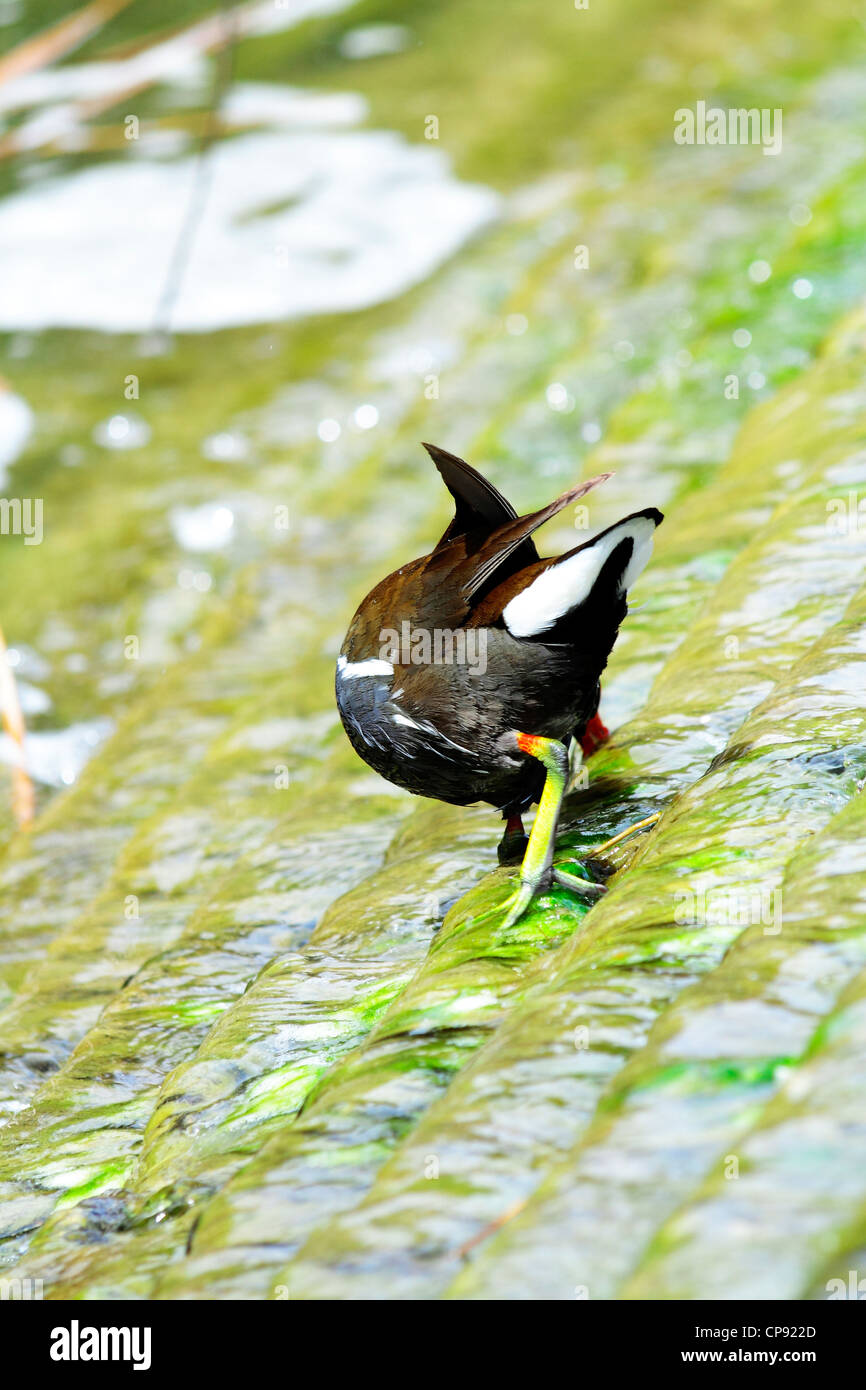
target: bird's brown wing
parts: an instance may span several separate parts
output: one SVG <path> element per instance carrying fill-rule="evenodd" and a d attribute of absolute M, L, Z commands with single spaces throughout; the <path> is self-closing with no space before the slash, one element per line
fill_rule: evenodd
<path fill-rule="evenodd" d="M 517 512 L 489 481 L 462 459 L 430 443 L 423 443 L 455 502 L 455 515 L 437 545 L 436 549 L 457 537 L 471 533 L 487 533 L 504 522 L 516 518 Z"/>
<path fill-rule="evenodd" d="M 604 472 L 569 490 L 536 512 L 504 522 L 486 537 L 477 550 L 470 554 L 455 571 L 453 577 L 466 601 L 470 604 L 480 598 L 492 581 L 497 584 L 528 566 L 538 563 L 537 551 L 529 538 L 536 529 L 598 484 L 613 475 Z M 531 552 L 526 559 L 524 548 L 527 544 L 531 546 Z"/>

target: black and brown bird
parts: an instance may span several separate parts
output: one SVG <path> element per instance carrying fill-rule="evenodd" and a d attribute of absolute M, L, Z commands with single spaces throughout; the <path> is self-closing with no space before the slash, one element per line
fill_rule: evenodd
<path fill-rule="evenodd" d="M 509 905 L 508 924 L 517 921 L 534 895 L 554 878 L 579 892 L 592 893 L 594 886 L 552 868 L 556 826 L 568 775 L 568 747 L 576 739 L 587 749 L 606 734 L 598 715 L 601 676 L 627 610 L 627 591 L 647 563 L 661 513 L 653 507 L 630 514 L 561 556 L 539 559 L 532 532 L 611 474 L 600 474 L 522 518 L 492 484 L 461 459 L 433 445 L 424 444 L 455 502 L 455 516 L 433 550 L 387 576 L 364 598 L 351 623 L 337 663 L 336 696 L 341 719 L 352 744 L 364 761 L 389 781 L 414 793 L 459 805 L 485 800 L 500 810 L 507 824 L 499 854 L 503 863 L 525 845 L 520 884 Z M 528 843 L 523 834 L 521 815 L 537 800 L 539 807 Z"/>

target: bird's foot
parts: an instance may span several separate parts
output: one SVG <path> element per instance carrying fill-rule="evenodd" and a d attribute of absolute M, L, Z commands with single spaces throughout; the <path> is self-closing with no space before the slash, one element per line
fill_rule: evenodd
<path fill-rule="evenodd" d="M 586 898 L 591 901 L 595 901 L 606 893 L 607 889 L 604 885 L 593 881 L 583 879 L 566 871 L 554 868 L 553 873 L 553 879 L 558 885 Z"/>
<path fill-rule="evenodd" d="M 550 877 L 549 872 L 545 877 L 534 882 L 526 879 L 521 879 L 517 891 L 508 898 L 504 905 L 508 910 L 503 923 L 503 929 L 508 930 L 518 922 L 524 915 L 536 895 L 541 892 L 549 885 Z"/>
<path fill-rule="evenodd" d="M 509 929 L 521 919 L 535 898 L 555 885 L 566 889 L 582 897 L 591 903 L 596 901 L 608 891 L 602 884 L 582 879 L 563 870 L 550 866 L 533 877 L 523 874 L 517 889 L 506 901 L 504 905 L 509 910 L 503 924 L 504 929 Z"/>

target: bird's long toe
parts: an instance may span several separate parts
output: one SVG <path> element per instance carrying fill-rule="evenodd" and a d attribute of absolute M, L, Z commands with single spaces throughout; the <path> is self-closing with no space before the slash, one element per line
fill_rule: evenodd
<path fill-rule="evenodd" d="M 525 914 L 535 897 L 549 887 L 551 879 L 550 871 L 548 871 L 536 879 L 522 878 L 516 891 L 506 901 L 504 905 L 508 910 L 503 923 L 503 929 L 507 930 L 516 924 Z"/>
<path fill-rule="evenodd" d="M 556 884 L 593 902 L 604 895 L 607 890 L 605 886 L 596 882 L 586 880 L 555 867 L 553 871 L 553 878 Z"/>

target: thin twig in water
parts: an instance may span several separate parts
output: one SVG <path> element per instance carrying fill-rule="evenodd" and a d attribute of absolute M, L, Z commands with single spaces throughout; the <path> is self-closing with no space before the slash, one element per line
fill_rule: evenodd
<path fill-rule="evenodd" d="M 0 83 L 4 83 L 52 64 L 79 46 L 118 12 L 130 4 L 132 0 L 95 0 L 78 11 L 18 45 L 0 60 Z"/>
<path fill-rule="evenodd" d="M 590 851 L 588 857 L 596 858 L 604 852 L 622 841 L 638 830 L 650 827 L 658 822 L 660 818 L 660 813 L 656 812 L 628 827 L 597 847 Z"/>
<path fill-rule="evenodd" d="M 462 1244 L 455 1253 L 455 1257 L 459 1259 L 465 1258 L 471 1250 L 495 1233 L 521 1211 L 526 1207 L 526 1199 L 521 1199 L 513 1204 L 475 1235 Z"/>
<path fill-rule="evenodd" d="M 12 810 L 17 825 L 23 829 L 33 821 L 35 805 L 34 789 L 24 763 L 26 730 L 15 679 L 2 631 L 0 628 L 0 713 L 3 725 L 18 750 L 18 762 L 12 766 Z"/>
<path fill-rule="evenodd" d="M 179 233 L 155 315 L 153 334 L 158 343 L 170 335 L 172 313 L 181 289 L 184 275 L 188 266 L 195 238 L 204 210 L 212 175 L 212 166 L 209 156 L 218 127 L 221 107 L 232 80 L 235 44 L 237 33 L 237 16 L 233 6 L 224 6 L 222 18 L 225 25 L 225 40 L 218 50 L 209 114 L 198 148 L 192 189 L 186 215 Z"/>

